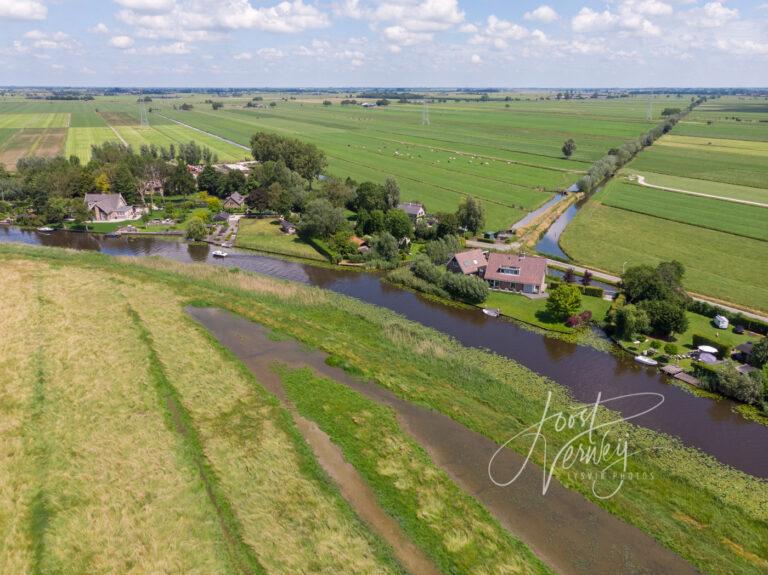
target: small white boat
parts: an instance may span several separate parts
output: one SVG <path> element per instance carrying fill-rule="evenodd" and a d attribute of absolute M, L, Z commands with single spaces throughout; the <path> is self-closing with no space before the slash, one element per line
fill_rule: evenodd
<path fill-rule="evenodd" d="M 220 258 L 224 258 L 228 256 L 228 253 L 225 252 L 220 250 L 216 250 L 212 252 L 212 256 L 215 257 Z"/>
<path fill-rule="evenodd" d="M 500 314 L 500 310 L 496 308 L 483 308 L 482 310 L 484 314 L 485 314 L 492 317 L 498 317 Z"/>
<path fill-rule="evenodd" d="M 651 366 L 657 366 L 658 362 L 655 360 L 651 358 L 641 355 L 639 355 L 634 358 L 636 362 L 644 365 Z"/>
<path fill-rule="evenodd" d="M 47 226 L 37 227 L 37 231 L 42 232 L 53 232 L 54 230 L 54 228 Z"/>

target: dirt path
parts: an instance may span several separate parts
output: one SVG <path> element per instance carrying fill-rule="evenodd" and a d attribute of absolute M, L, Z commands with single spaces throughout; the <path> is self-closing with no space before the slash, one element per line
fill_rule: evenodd
<path fill-rule="evenodd" d="M 637 183 L 642 186 L 667 191 L 695 196 L 710 198 L 729 202 L 768 208 L 768 204 L 759 202 L 739 199 L 696 192 L 681 189 L 655 185 L 647 183 L 644 176 L 638 175 L 636 177 Z"/>
<path fill-rule="evenodd" d="M 620 520 L 575 492 L 568 490 L 554 480 L 547 494 L 541 495 L 542 468 L 530 465 L 514 485 L 506 488 L 498 487 L 489 480 L 487 472 L 489 460 L 498 447 L 496 443 L 437 412 L 420 407 L 401 399 L 382 387 L 355 379 L 342 370 L 326 365 L 324 353 L 305 349 L 294 341 L 272 341 L 265 327 L 221 310 L 190 308 L 190 313 L 239 358 L 274 393 L 285 401 L 285 394 L 277 376 L 265 377 L 274 361 L 293 366 L 309 366 L 318 372 L 393 408 L 405 430 L 428 451 L 434 462 L 443 468 L 456 483 L 473 495 L 513 534 L 528 544 L 539 557 L 560 573 L 611 575 L 622 573 L 642 574 L 663 573 L 670 575 L 697 573 L 693 567 L 638 529 Z M 522 457 L 509 449 L 494 464 L 495 472 L 504 477 L 512 476 L 522 466 Z"/>
<path fill-rule="evenodd" d="M 226 340 L 221 329 L 228 331 L 226 325 L 220 323 L 236 317 L 214 309 L 189 308 L 191 315 L 211 331 L 225 345 L 234 351 L 268 390 L 278 397 L 291 414 L 294 421 L 305 440 L 311 448 L 318 462 L 338 486 L 342 494 L 359 516 L 392 547 L 397 558 L 408 571 L 416 575 L 439 575 L 439 571 L 421 549 L 412 543 L 396 521 L 379 506 L 375 494 L 357 470 L 345 460 L 341 451 L 315 423 L 301 416 L 290 402 L 282 387 L 281 380 L 272 367 L 277 360 L 294 368 L 306 365 L 302 360 L 303 353 L 294 342 L 276 342 L 267 338 L 268 331 L 257 324 L 245 321 L 245 332 L 236 332 L 239 344 Z M 216 329 L 209 323 L 212 319 L 220 329 Z M 247 362 L 241 353 L 247 353 Z M 286 343 L 297 348 L 292 350 Z"/>

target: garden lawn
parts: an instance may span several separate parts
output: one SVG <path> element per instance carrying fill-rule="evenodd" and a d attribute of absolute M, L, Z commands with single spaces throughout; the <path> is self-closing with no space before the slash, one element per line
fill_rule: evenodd
<path fill-rule="evenodd" d="M 540 299 L 530 299 L 522 295 L 497 291 L 491 291 L 482 307 L 498 308 L 504 316 L 510 317 L 529 324 L 549 330 L 564 333 L 573 333 L 577 331 L 565 325 L 564 322 L 553 319 L 546 311 L 546 298 Z M 599 298 L 587 296 L 582 296 L 582 305 L 578 313 L 587 310 L 591 311 L 593 320 L 602 321 L 612 302 Z"/>
<path fill-rule="evenodd" d="M 235 246 L 266 252 L 320 261 L 326 261 L 325 257 L 308 244 L 295 235 L 289 235 L 282 232 L 276 220 L 266 219 L 250 219 L 242 218 L 239 223 L 239 229 Z"/>

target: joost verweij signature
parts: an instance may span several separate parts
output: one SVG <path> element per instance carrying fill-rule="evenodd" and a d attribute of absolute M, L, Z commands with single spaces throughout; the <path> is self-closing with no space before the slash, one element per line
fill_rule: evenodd
<path fill-rule="evenodd" d="M 577 408 L 572 413 L 551 410 L 552 396 L 551 390 L 548 394 L 541 419 L 536 423 L 521 431 L 499 447 L 489 461 L 488 470 L 489 477 L 494 484 L 501 487 L 509 486 L 521 476 L 539 444 L 543 450 L 543 472 L 542 495 L 546 495 L 553 476 L 558 469 L 568 471 L 578 464 L 582 470 L 584 464 L 596 466 L 598 472 L 593 475 L 592 492 L 598 498 L 607 499 L 619 492 L 627 476 L 628 461 L 631 456 L 646 450 L 642 449 L 630 452 L 627 438 L 623 435 L 611 435 L 612 431 L 619 423 L 637 418 L 652 411 L 663 404 L 665 398 L 661 393 L 643 392 L 603 399 L 599 392 L 593 404 Z M 521 438 L 531 438 L 531 443 L 526 456 L 516 473 L 510 479 L 502 480 L 494 474 L 494 462 L 509 444 Z M 655 399 L 654 403 L 642 411 L 607 421 L 597 422 L 598 407 L 614 402 L 633 398 Z M 547 441 L 544 431 L 547 424 L 553 427 L 556 433 L 573 432 L 572 437 L 557 451 L 552 459 L 548 460 Z M 612 484 L 616 487 L 603 489 L 603 483 Z"/>

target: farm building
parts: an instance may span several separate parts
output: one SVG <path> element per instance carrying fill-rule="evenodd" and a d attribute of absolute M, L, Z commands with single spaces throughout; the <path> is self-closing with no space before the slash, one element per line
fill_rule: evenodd
<path fill-rule="evenodd" d="M 223 207 L 226 209 L 241 209 L 244 207 L 246 197 L 237 192 L 235 192 L 224 200 Z"/>
<path fill-rule="evenodd" d="M 403 211 L 415 222 L 422 218 L 426 217 L 426 212 L 423 205 L 421 203 L 413 202 L 404 203 L 398 204 L 397 208 Z"/>
<path fill-rule="evenodd" d="M 118 221 L 135 219 L 139 217 L 143 211 L 127 204 L 121 194 L 85 194 L 85 200 L 88 210 L 92 212 L 92 221 Z"/>
<path fill-rule="evenodd" d="M 295 234 L 297 230 L 295 225 L 289 221 L 282 218 L 279 222 L 280 227 L 282 232 L 290 235 Z"/>
<path fill-rule="evenodd" d="M 482 277 L 487 281 L 492 289 L 521 292 L 528 294 L 539 294 L 546 292 L 546 285 L 545 280 L 547 268 L 547 262 L 545 258 L 495 253 L 489 255 L 487 266 Z"/>

